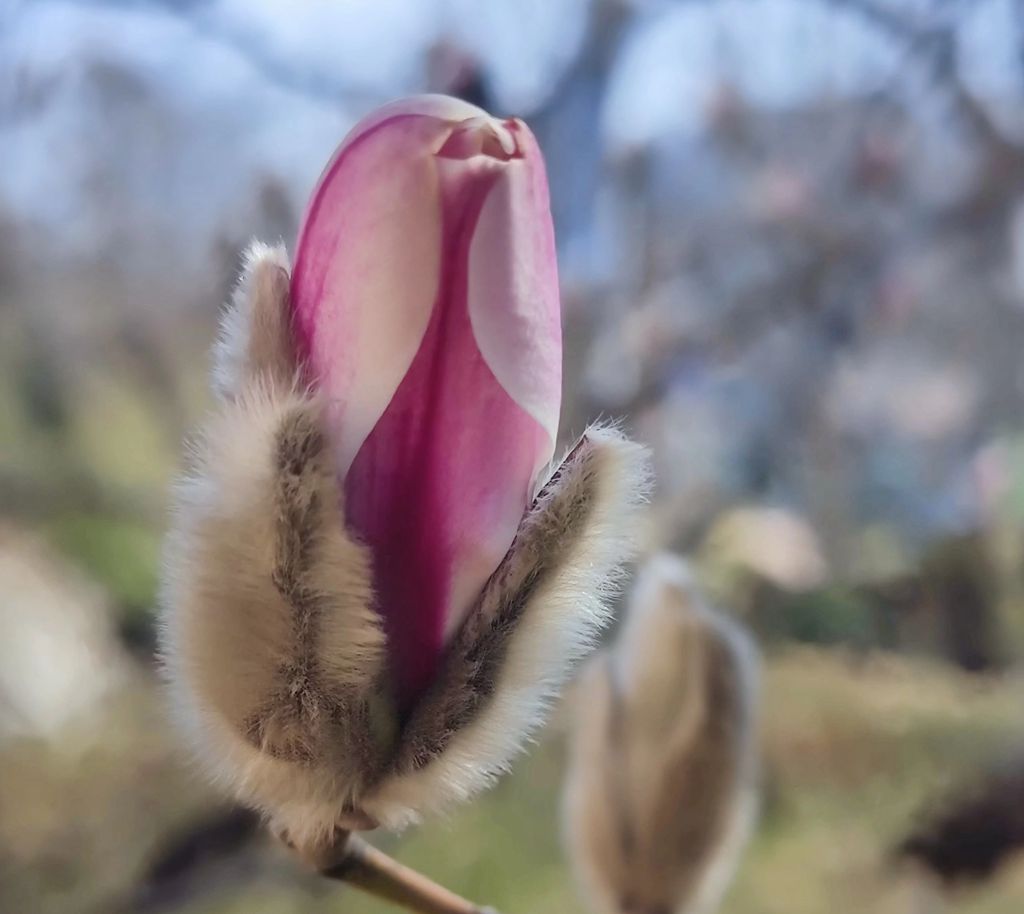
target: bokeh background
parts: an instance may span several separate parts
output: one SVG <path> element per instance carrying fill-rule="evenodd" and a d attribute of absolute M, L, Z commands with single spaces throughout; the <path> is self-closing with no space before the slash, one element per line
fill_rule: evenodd
<path fill-rule="evenodd" d="M 305 875 L 196 778 L 166 722 L 153 668 L 153 612 L 165 507 L 183 436 L 207 409 L 208 346 L 249 238 L 292 242 L 305 199 L 335 145 L 359 116 L 394 96 L 430 88 L 529 120 L 547 155 L 560 253 L 566 338 L 565 439 L 598 415 L 617 416 L 654 450 L 658 480 L 646 545 L 687 553 L 712 597 L 756 631 L 765 653 L 764 808 L 758 836 L 723 907 L 728 914 L 915 912 L 915 886 L 890 851 L 963 786 L 992 784 L 992 771 L 1024 771 L 1024 101 L 1024 4 L 1018 0 L 418 0 L 149 0 L 0 0 L 0 911 L 33 914 L 172 911 L 193 914 L 384 913 L 385 907 Z M 384 846 L 454 888 L 511 914 L 580 912 L 557 844 L 564 708 L 514 774 L 479 803 Z M 967 880 L 948 894 L 949 909 L 964 914 L 1014 914 L 1024 909 L 1024 863 L 1011 857 L 990 876 Z M 1024 810 L 1024 789 L 1003 788 L 996 805 Z"/>

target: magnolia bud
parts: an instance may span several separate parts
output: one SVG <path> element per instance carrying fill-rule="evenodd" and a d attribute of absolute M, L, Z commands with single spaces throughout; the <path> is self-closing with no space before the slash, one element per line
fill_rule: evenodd
<path fill-rule="evenodd" d="M 590 428 L 554 470 L 546 464 L 554 447 L 560 395 L 560 330 L 553 243 L 542 160 L 525 124 L 497 121 L 465 103 L 431 96 L 390 105 L 357 127 L 329 165 L 309 205 L 291 278 L 284 250 L 255 246 L 223 326 L 213 369 L 219 406 L 206 423 L 175 497 L 175 522 L 167 543 L 162 606 L 162 649 L 178 715 L 207 769 L 245 803 L 261 810 L 301 849 L 331 841 L 336 828 L 398 827 L 476 792 L 504 770 L 608 615 L 607 598 L 632 552 L 635 515 L 647 491 L 647 454 L 612 428 Z"/>
<path fill-rule="evenodd" d="M 618 642 L 589 663 L 577 688 L 569 775 L 564 799 L 565 837 L 581 887 L 599 914 L 661 914 L 711 911 L 718 905 L 753 827 L 756 805 L 755 705 L 757 664 L 753 646 L 738 626 L 704 604 L 683 561 L 664 554 L 650 561 L 641 573 Z"/>

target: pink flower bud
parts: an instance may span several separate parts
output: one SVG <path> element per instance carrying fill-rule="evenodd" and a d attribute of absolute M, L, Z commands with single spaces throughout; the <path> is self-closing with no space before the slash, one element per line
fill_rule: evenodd
<path fill-rule="evenodd" d="M 609 599 L 635 546 L 639 511 L 650 485 L 647 453 L 614 428 L 591 426 L 558 465 L 549 468 L 559 414 L 561 347 L 555 257 L 543 164 L 532 136 L 520 121 L 498 121 L 464 102 L 429 96 L 390 105 L 354 129 L 328 167 L 309 204 L 292 273 L 284 250 L 254 244 L 223 322 L 214 357 L 215 410 L 204 423 L 176 492 L 163 574 L 161 652 L 180 725 L 207 771 L 305 852 L 331 846 L 339 829 L 398 828 L 473 795 L 506 769 L 610 614 Z"/>
<path fill-rule="evenodd" d="M 440 96 L 422 96 L 390 104 L 356 126 L 329 163 L 310 201 L 299 237 L 291 288 L 295 342 L 313 384 L 328 400 L 327 423 L 348 526 L 371 550 L 376 607 L 384 622 L 392 679 L 400 705 L 408 708 L 431 680 L 443 650 L 509 548 L 534 491 L 538 473 L 552 457 L 560 408 L 561 344 L 556 260 L 544 165 L 534 138 L 523 121 L 499 121 L 470 104 Z"/>

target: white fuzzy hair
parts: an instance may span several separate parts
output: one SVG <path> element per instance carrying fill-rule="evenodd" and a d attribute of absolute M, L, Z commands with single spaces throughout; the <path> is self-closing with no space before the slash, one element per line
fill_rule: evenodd
<path fill-rule="evenodd" d="M 568 677 L 574 664 L 593 647 L 597 635 L 610 619 L 610 604 L 623 575 L 623 564 L 633 556 L 638 511 L 648 495 L 649 476 L 647 451 L 613 428 L 596 426 L 588 430 L 541 491 L 533 510 L 527 514 L 505 563 L 499 568 L 451 649 L 434 690 L 414 713 L 396 774 L 383 782 L 367 807 L 389 825 L 398 826 L 475 794 L 508 768 L 530 732 L 542 723 L 550 703 Z M 432 733 L 472 694 L 466 685 L 464 654 L 471 654 L 491 634 L 496 648 L 502 655 L 479 708 L 426 765 L 415 767 L 419 728 Z M 518 600 L 515 618 L 507 622 L 501 615 Z"/>
<path fill-rule="evenodd" d="M 385 634 L 374 605 L 370 551 L 347 530 L 319 395 L 301 385 L 289 324 L 287 261 L 282 250 L 256 245 L 249 251 L 239 286 L 223 319 L 212 376 L 218 402 L 193 449 L 188 471 L 174 491 L 174 521 L 166 543 L 162 598 L 162 654 L 176 713 L 205 770 L 243 802 L 262 811 L 294 844 L 307 849 L 330 843 L 336 828 L 400 827 L 476 793 L 507 767 L 577 659 L 587 651 L 610 614 L 607 602 L 632 551 L 635 519 L 648 489 L 647 453 L 612 428 L 591 428 L 542 487 L 505 559 L 447 648 L 435 682 L 403 722 L 395 715 L 385 674 Z"/>
<path fill-rule="evenodd" d="M 345 531 L 340 498 L 320 424 L 323 409 L 317 398 L 297 385 L 287 314 L 287 264 L 282 250 L 257 245 L 247 255 L 242 279 L 222 322 L 222 334 L 215 351 L 214 381 L 220 402 L 191 449 L 189 469 L 174 491 L 174 520 L 165 545 L 161 651 L 177 715 L 206 769 L 245 803 L 257 807 L 304 842 L 331 834 L 343 810 L 353 807 L 367 735 L 334 719 L 337 708 L 369 704 L 368 691 L 383 667 L 384 634 L 372 605 L 369 552 Z M 315 689 L 302 689 L 295 667 L 315 668 Z M 294 590 L 300 590 L 309 618 L 297 619 Z M 307 762 L 313 755 L 330 761 L 330 767 Z M 336 745 L 322 745 L 328 733 Z"/>
<path fill-rule="evenodd" d="M 281 379 L 290 379 L 295 367 L 288 307 L 290 267 L 284 245 L 270 246 L 256 240 L 245 250 L 241 274 L 221 319 L 221 327 L 215 344 L 211 379 L 214 392 L 222 399 L 231 399 L 241 393 L 260 375 L 269 373 Z"/>
<path fill-rule="evenodd" d="M 596 911 L 606 914 L 707 914 L 718 907 L 752 831 L 757 809 L 756 715 L 757 661 L 752 643 L 738 626 L 705 604 L 684 561 L 663 554 L 649 561 L 639 576 L 624 625 L 614 647 L 590 662 L 578 687 L 569 776 L 564 797 L 565 837 L 580 885 Z"/>

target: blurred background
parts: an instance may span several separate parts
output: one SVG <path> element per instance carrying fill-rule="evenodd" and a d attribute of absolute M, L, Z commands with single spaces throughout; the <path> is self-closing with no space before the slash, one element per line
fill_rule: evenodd
<path fill-rule="evenodd" d="M 654 449 L 658 484 L 646 546 L 686 552 L 713 598 L 752 627 L 765 650 L 764 807 L 759 833 L 723 909 L 734 914 L 916 912 L 915 890 L 892 851 L 962 796 L 989 793 L 989 812 L 958 829 L 962 846 L 940 855 L 952 912 L 1004 914 L 1024 910 L 1024 860 L 1002 850 L 1024 837 L 1024 13 L 1022 0 L 347 0 L 332 3 L 220 0 L 0 0 L 0 911 L 30 914 L 173 911 L 192 914 L 384 912 L 386 907 L 310 877 L 256 835 L 250 816 L 227 809 L 188 767 L 165 718 L 154 674 L 154 602 L 167 494 L 186 432 L 207 409 L 208 347 L 249 238 L 293 242 L 305 200 L 331 151 L 358 117 L 391 97 L 424 90 L 448 92 L 531 123 L 547 156 L 562 271 L 566 344 L 565 439 L 598 415 L 616 416 Z M 459 891 L 511 914 L 581 911 L 557 846 L 563 721 L 558 714 L 534 752 L 483 801 L 384 846 Z M 1016 809 L 1016 830 L 998 816 Z"/>

